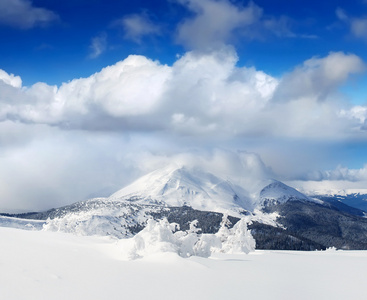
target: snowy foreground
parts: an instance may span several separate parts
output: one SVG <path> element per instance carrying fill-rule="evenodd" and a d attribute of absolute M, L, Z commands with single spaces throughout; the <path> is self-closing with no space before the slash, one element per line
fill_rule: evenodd
<path fill-rule="evenodd" d="M 36 231 L 26 231 L 18 229 L 0 227 L 1 246 L 0 251 L 0 283 L 1 299 L 164 299 L 367 299 L 367 251 L 334 251 L 312 252 L 277 251 L 256 251 L 246 255 L 218 254 L 210 258 L 195 257 L 184 258 L 172 253 L 161 253 L 130 261 L 122 259 L 121 244 L 106 237 L 82 237 L 58 232 Z"/>

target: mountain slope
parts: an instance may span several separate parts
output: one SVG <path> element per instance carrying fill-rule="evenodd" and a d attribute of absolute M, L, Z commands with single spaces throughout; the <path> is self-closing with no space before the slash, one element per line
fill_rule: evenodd
<path fill-rule="evenodd" d="M 321 195 L 321 194 L 313 196 L 314 197 L 324 201 L 329 202 L 335 205 L 339 204 L 338 203 L 347 205 L 354 208 L 367 212 L 367 193 L 343 193 L 341 194 L 331 194 Z"/>
<path fill-rule="evenodd" d="M 278 212 L 277 222 L 283 226 L 290 234 L 294 234 L 298 236 L 315 242 L 326 247 L 333 247 L 345 249 L 367 249 L 367 219 L 359 216 L 353 215 L 330 205 L 326 205 L 308 201 L 295 200 L 269 205 L 263 209 L 266 213 Z"/>

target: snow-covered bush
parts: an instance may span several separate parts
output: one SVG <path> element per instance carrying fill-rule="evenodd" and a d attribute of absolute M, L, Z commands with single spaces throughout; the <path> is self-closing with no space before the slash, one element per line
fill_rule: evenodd
<path fill-rule="evenodd" d="M 151 254 L 162 252 L 172 252 L 177 253 L 179 249 L 177 244 L 177 240 L 173 233 L 176 230 L 177 224 L 173 223 L 172 224 L 168 223 L 167 219 L 156 221 L 152 219 L 149 219 L 145 228 L 132 238 L 130 239 L 121 240 L 123 247 L 124 253 L 129 259 L 133 259 L 145 256 Z"/>
<path fill-rule="evenodd" d="M 229 230 L 229 234 L 226 239 L 226 240 L 222 242 L 222 247 L 221 252 L 228 253 L 248 253 L 254 250 L 256 243 L 250 232 L 247 227 L 247 222 L 243 217 L 235 224 L 233 228 Z"/>
<path fill-rule="evenodd" d="M 198 241 L 194 246 L 194 255 L 203 257 L 207 257 L 211 256 L 212 253 L 216 252 L 220 252 L 221 248 L 221 242 L 219 238 L 214 234 L 202 234 L 198 240 Z"/>
<path fill-rule="evenodd" d="M 128 259 L 134 259 L 161 252 L 172 252 L 184 257 L 197 256 L 208 257 L 213 253 L 248 253 L 255 249 L 255 241 L 247 227 L 247 220 L 243 218 L 234 225 L 232 229 L 228 228 L 229 224 L 227 216 L 224 216 L 219 231 L 215 234 L 200 234 L 197 225 L 197 221 L 191 222 L 189 231 L 180 231 L 178 225 L 174 223 L 170 224 L 166 219 L 156 221 L 152 219 L 148 220 L 147 225 L 144 229 L 132 238 L 120 241 L 121 247 L 123 252 Z"/>
<path fill-rule="evenodd" d="M 324 250 L 327 252 L 336 252 L 337 250 L 338 249 L 334 246 L 330 247 L 328 247 L 328 248 Z"/>

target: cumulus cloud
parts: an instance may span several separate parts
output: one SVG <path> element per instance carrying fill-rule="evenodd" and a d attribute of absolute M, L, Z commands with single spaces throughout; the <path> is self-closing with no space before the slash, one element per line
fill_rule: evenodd
<path fill-rule="evenodd" d="M 357 105 L 347 110 L 343 109 L 339 112 L 342 117 L 348 118 L 348 119 L 357 121 L 356 129 L 359 130 L 357 129 L 367 130 L 367 106 L 363 106 Z"/>
<path fill-rule="evenodd" d="M 226 127 L 232 132 L 234 124 L 246 114 L 257 110 L 263 106 L 269 98 L 277 83 L 276 79 L 252 68 L 236 68 L 237 56 L 232 49 L 206 55 L 188 53 L 170 67 L 140 56 L 132 56 L 87 78 L 76 79 L 59 87 L 38 83 L 26 89 L 13 91 L 12 100 L 3 103 L 1 118 L 5 120 L 8 116 L 23 122 L 43 123 L 71 128 L 98 129 L 123 130 L 176 130 L 190 135 L 206 131 L 213 132 L 225 121 L 231 121 Z"/>
<path fill-rule="evenodd" d="M 103 130 L 127 132 L 158 131 L 176 135 L 224 138 L 243 136 L 247 137 L 262 136 L 274 137 L 345 138 L 357 127 L 361 128 L 365 120 L 352 115 L 359 109 L 342 107 L 337 99 L 337 90 L 352 74 L 360 72 L 365 68 L 360 58 L 352 54 L 332 53 L 323 58 L 312 58 L 279 79 L 273 77 L 254 68 L 238 67 L 236 52 L 229 46 L 210 53 L 188 52 L 180 58 L 170 67 L 142 56 L 131 56 L 86 78 L 75 79 L 58 87 L 39 82 L 31 87 L 20 87 L 19 79 L 6 73 L 1 73 L 7 82 L 14 83 L 1 85 L 0 120 L 15 120 L 26 123 L 47 124 L 67 129 Z"/>
<path fill-rule="evenodd" d="M 357 119 L 344 112 L 344 106 L 352 106 L 342 101 L 338 89 L 341 86 L 354 74 L 362 73 L 365 69 L 365 64 L 358 56 L 341 52 L 331 52 L 328 56 L 321 58 L 315 57 L 305 61 L 304 63 L 282 77 L 272 99 L 270 112 L 278 116 L 283 116 L 284 118 L 272 123 L 272 128 L 279 130 L 285 130 L 284 133 L 291 137 L 319 138 L 323 137 L 328 139 L 339 138 L 352 138 L 356 134 L 361 133 L 361 122 Z M 293 124 L 287 129 L 285 124 Z"/>
<path fill-rule="evenodd" d="M 159 35 L 161 34 L 161 27 L 156 24 L 152 22 L 147 14 L 143 13 L 144 14 L 134 14 L 125 16 L 118 20 L 113 23 L 114 26 L 121 26 L 124 31 L 124 37 L 137 43 L 141 43 L 142 38 L 146 36 Z"/>
<path fill-rule="evenodd" d="M 107 35 L 104 33 L 102 33 L 92 39 L 90 47 L 91 52 L 88 57 L 93 59 L 98 57 L 106 50 L 107 46 Z"/>
<path fill-rule="evenodd" d="M 314 57 L 306 61 L 290 73 L 286 74 L 281 81 L 274 97 L 278 101 L 288 101 L 306 98 L 318 101 L 323 101 L 339 86 L 347 80 L 350 75 L 360 73 L 365 70 L 365 64 L 359 57 L 353 54 L 346 54 L 342 52 L 331 52 L 328 56 L 321 58 Z"/>
<path fill-rule="evenodd" d="M 6 84 L 16 88 L 20 88 L 22 85 L 22 81 L 20 77 L 13 74 L 9 74 L 5 72 L 6 71 L 0 69 L 0 81 L 1 81 Z"/>
<path fill-rule="evenodd" d="M 55 86 L 50 86 L 44 83 L 37 83 L 30 87 L 21 90 L 12 88 L 13 93 L 9 92 L 9 98 L 5 99 L 1 96 L 3 104 L 0 115 L 0 119 L 5 119 L 10 115 L 15 119 L 23 122 L 44 123 L 53 125 L 68 126 L 72 128 L 83 127 L 84 122 L 97 122 L 107 118 L 113 123 L 115 118 L 132 117 L 151 113 L 161 98 L 165 81 L 170 73 L 170 68 L 141 56 L 130 56 L 125 60 L 120 62 L 115 65 L 105 68 L 101 71 L 87 78 L 75 79 L 70 82 L 62 84 L 59 88 Z M 125 124 L 124 129 L 129 128 L 129 124 Z M 133 123 L 130 128 L 135 128 Z"/>
<path fill-rule="evenodd" d="M 188 53 L 175 63 L 172 68 L 173 76 L 166 94 L 166 99 L 175 99 L 175 102 L 170 101 L 164 106 L 170 110 L 170 123 L 173 129 L 184 134 L 200 133 L 204 134 L 223 133 L 233 135 L 243 130 L 243 122 L 247 122 L 250 114 L 258 112 L 265 106 L 277 84 L 277 79 L 253 68 L 236 68 L 237 56 L 232 50 L 228 49 L 208 55 L 202 55 L 194 52 Z"/>
<path fill-rule="evenodd" d="M 43 8 L 33 6 L 32 2 L 28 0 L 2 0 L 0 3 L 0 24 L 17 28 L 24 29 L 28 29 L 32 28 L 36 26 L 43 26 L 48 24 L 59 19 L 58 15 L 54 12 L 50 10 Z"/>
<path fill-rule="evenodd" d="M 60 107 L 58 120 L 63 121 L 68 121 L 71 127 L 88 126 L 97 121 L 106 121 L 106 126 L 113 130 L 112 126 L 120 127 L 122 130 L 143 127 L 145 122 L 153 126 L 152 131 L 160 124 L 154 125 L 154 112 L 162 100 L 166 82 L 170 76 L 171 71 L 169 67 L 141 56 L 132 56 L 112 66 L 104 68 L 101 72 L 95 74 L 90 77 L 82 79 L 77 79 L 62 85 L 55 94 L 55 99 L 59 100 L 53 103 Z M 160 123 L 158 119 L 156 123 Z"/>

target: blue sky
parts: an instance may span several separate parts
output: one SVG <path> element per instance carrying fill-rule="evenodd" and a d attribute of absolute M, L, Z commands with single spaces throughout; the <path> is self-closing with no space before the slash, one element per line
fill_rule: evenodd
<path fill-rule="evenodd" d="M 367 32 L 367 1 L 274 1 L 186 0 L 128 1 L 98 0 L 51 1 L 41 0 L 0 0 L 0 165 L 0 199 L 10 199 L 0 203 L 0 210 L 43 209 L 84 199 L 90 195 L 103 195 L 114 191 L 135 178 L 169 161 L 182 158 L 182 154 L 216 160 L 219 156 L 224 162 L 235 154 L 240 161 L 256 160 L 255 166 L 265 166 L 269 176 L 292 182 L 304 182 L 331 185 L 336 188 L 365 188 L 367 184 Z"/>
<path fill-rule="evenodd" d="M 0 51 L 0 66 L 8 72 L 20 75 L 25 85 L 29 85 L 39 81 L 57 85 L 77 77 L 86 77 L 106 66 L 126 58 L 130 54 L 140 54 L 170 64 L 176 60 L 176 55 L 184 53 L 190 47 L 177 40 L 177 26 L 195 14 L 181 1 L 164 0 L 148 1 L 128 1 L 98 0 L 88 1 L 78 0 L 76 1 L 31 1 L 32 8 L 42 8 L 55 14 L 45 22 L 35 20 L 33 24 L 22 24 L 23 14 L 30 13 L 25 10 L 14 16 L 13 22 L 3 23 L 0 29 L 2 44 Z M 354 36 L 347 21 L 340 20 L 337 15 L 337 9 L 342 10 L 350 18 L 365 18 L 367 4 L 363 0 L 347 1 L 304 1 L 301 5 L 295 1 L 262 1 L 253 2 L 262 10 L 262 20 L 274 22 L 273 29 L 263 29 L 258 25 L 254 26 L 254 35 L 241 34 L 241 28 L 236 28 L 228 42 L 236 47 L 240 59 L 238 64 L 252 66 L 276 76 L 288 71 L 305 60 L 316 55 L 323 56 L 332 51 L 351 52 L 366 60 L 366 36 Z M 136 38 L 127 34 L 127 29 L 117 22 L 134 15 L 141 16 L 157 28 L 157 32 L 136 34 Z M 99 39 L 104 44 L 100 54 L 93 57 L 93 39 Z M 232 5 L 247 7 L 248 1 L 231 1 Z M 16 2 L 30 2 L 17 0 Z"/>

